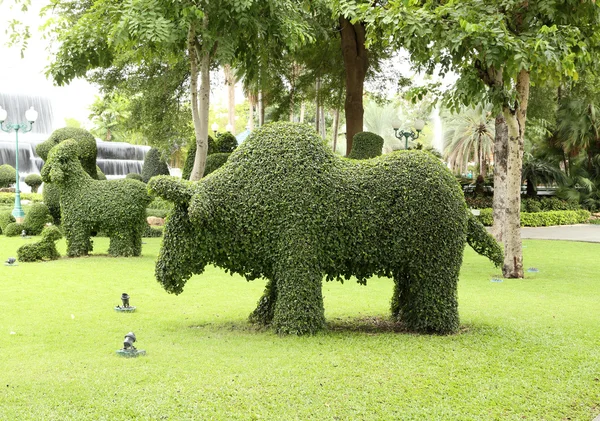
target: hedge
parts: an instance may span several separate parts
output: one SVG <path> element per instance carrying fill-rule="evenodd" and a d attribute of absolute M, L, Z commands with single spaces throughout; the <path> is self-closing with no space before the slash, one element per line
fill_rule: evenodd
<path fill-rule="evenodd" d="M 268 280 L 264 294 L 250 317 L 250 321 L 273 327 L 278 333 L 297 334 L 313 333 L 324 327 L 325 321 L 321 288 L 323 279 L 344 281 L 354 277 L 364 285 L 371 276 L 391 276 L 395 282 L 391 315 L 411 330 L 419 332 L 451 333 L 458 329 L 457 281 L 466 241 L 501 265 L 501 248 L 468 211 L 461 188 L 447 168 L 431 154 L 419 151 L 400 151 L 370 160 L 353 160 L 334 156 L 311 127 L 290 123 L 264 125 L 235 150 L 220 170 L 196 183 L 164 176 L 153 178 L 148 186 L 149 191 L 175 203 L 167 221 L 155 272 L 157 279 L 168 292 L 179 294 L 192 274 L 200 274 L 209 263 L 252 280 L 263 277 Z"/>
<path fill-rule="evenodd" d="M 158 175 L 169 175 L 169 171 L 168 166 L 160 151 L 155 148 L 151 148 L 146 154 L 144 160 L 142 171 L 142 181 L 146 184 L 151 177 Z"/>
<path fill-rule="evenodd" d="M 36 146 L 36 153 L 45 161 L 47 161 L 50 151 L 59 144 L 68 139 L 72 139 L 76 144 L 77 156 L 85 172 L 95 179 L 99 177 L 98 171 L 99 169 L 96 164 L 97 152 L 97 148 L 95 139 L 92 134 L 83 129 L 79 128 L 66 127 L 54 131 L 46 142 L 41 143 Z M 57 188 L 50 184 L 45 184 L 43 191 L 43 199 L 49 210 L 54 220 L 54 224 L 60 224 L 61 219 L 60 206 L 60 197 Z"/>
<path fill-rule="evenodd" d="M 578 209 L 580 210 L 553 211 L 541 212 L 521 212 L 521 226 L 530 227 L 550 226 L 561 225 L 568 225 L 585 223 L 590 217 L 591 213 L 586 210 Z M 493 209 L 489 208 L 480 210 L 479 221 L 485 226 L 493 226 Z"/>
<path fill-rule="evenodd" d="M 145 207 L 150 201 L 144 184 L 136 180 L 124 179 L 103 181 L 92 179 L 84 170 L 78 159 L 78 144 L 73 140 L 67 140 L 52 149 L 42 170 L 42 176 L 45 183 L 54 183 L 60 192 L 60 204 L 62 215 L 62 222 L 67 243 L 67 252 L 70 257 L 87 255 L 92 249 L 91 235 L 93 231 L 106 233 L 110 239 L 109 254 L 116 256 L 139 256 L 141 252 L 141 237 L 146 225 Z"/>
<path fill-rule="evenodd" d="M 22 201 L 24 200 L 28 200 L 32 202 L 43 202 L 43 198 L 42 194 L 36 193 L 20 193 L 20 197 Z M 15 200 L 15 193 L 0 192 L 0 204 L 14 204 Z"/>
<path fill-rule="evenodd" d="M 360 132 L 355 134 L 353 138 L 352 148 L 348 158 L 353 159 L 368 159 L 383 155 L 382 154 L 384 139 L 380 136 L 371 132 Z"/>

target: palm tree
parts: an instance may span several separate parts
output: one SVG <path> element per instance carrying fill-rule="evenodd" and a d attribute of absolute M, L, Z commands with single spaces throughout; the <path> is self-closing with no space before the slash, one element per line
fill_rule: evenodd
<path fill-rule="evenodd" d="M 593 102 L 589 102 L 582 99 L 575 99 L 571 100 L 566 100 L 561 103 L 557 113 L 558 127 L 558 137 L 567 156 L 573 158 L 583 151 L 587 153 L 587 167 L 588 171 L 592 171 L 592 159 L 600 147 L 600 116 L 597 108 Z"/>
<path fill-rule="evenodd" d="M 559 168 L 548 161 L 536 158 L 531 153 L 527 152 L 524 155 L 522 171 L 522 182 L 526 181 L 527 187 L 527 195 L 534 198 L 537 194 L 537 185 L 541 184 L 550 185 L 556 184 L 561 185 L 568 181 L 565 175 Z"/>
<path fill-rule="evenodd" d="M 479 164 L 479 172 L 483 177 L 487 177 L 487 167 L 493 155 L 493 149 L 495 133 L 495 120 L 489 105 L 478 105 L 474 108 L 463 108 L 459 114 L 444 115 L 444 139 L 445 143 L 444 156 L 452 169 L 457 172 L 466 172 L 468 162 L 475 161 Z"/>

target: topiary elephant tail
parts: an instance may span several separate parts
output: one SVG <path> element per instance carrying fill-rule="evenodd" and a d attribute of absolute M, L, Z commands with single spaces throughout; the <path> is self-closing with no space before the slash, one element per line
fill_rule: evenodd
<path fill-rule="evenodd" d="M 503 263 L 504 256 L 503 255 L 503 250 L 499 243 L 495 240 L 493 236 L 487 232 L 485 228 L 473 214 L 469 210 L 468 217 L 467 242 L 477 253 L 487 257 L 499 268 Z"/>

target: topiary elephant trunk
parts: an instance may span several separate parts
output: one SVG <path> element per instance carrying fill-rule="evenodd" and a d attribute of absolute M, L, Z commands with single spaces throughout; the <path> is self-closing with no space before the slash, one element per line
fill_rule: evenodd
<path fill-rule="evenodd" d="M 163 243 L 156 266 L 157 279 L 167 291 L 179 294 L 192 274 L 202 273 L 206 264 L 213 264 L 251 280 L 261 277 L 268 279 L 266 290 L 250 317 L 251 321 L 273 326 L 277 332 L 299 334 L 313 333 L 323 328 L 325 323 L 321 286 L 323 278 L 340 280 L 354 277 L 364 285 L 371 276 L 386 276 L 394 279 L 395 287 L 392 299 L 392 315 L 414 332 L 451 333 L 458 328 L 457 282 L 464 248 L 467 241 L 498 265 L 502 263 L 502 252 L 499 246 L 469 213 L 460 187 L 450 172 L 433 155 L 418 151 L 401 151 L 373 159 L 358 161 L 338 157 L 324 147 L 320 139 L 310 127 L 289 123 L 266 125 L 257 131 L 234 152 L 224 166 L 198 183 L 192 183 L 169 177 L 156 177 L 148 184 L 151 191 L 176 204 L 166 224 Z"/>

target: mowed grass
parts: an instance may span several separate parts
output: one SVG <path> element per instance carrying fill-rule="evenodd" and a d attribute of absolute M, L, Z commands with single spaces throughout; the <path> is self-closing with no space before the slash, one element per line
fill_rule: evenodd
<path fill-rule="evenodd" d="M 539 268 L 539 273 L 527 273 L 526 279 L 491 282 L 500 272 L 488 261 L 467 247 L 459 285 L 460 332 L 450 336 L 428 336 L 398 332 L 387 320 L 392 281 L 373 278 L 365 288 L 353 282 L 324 284 L 326 316 L 330 324 L 328 331 L 309 337 L 282 336 L 247 325 L 246 319 L 262 293 L 264 281 L 249 282 L 212 267 L 191 279 L 180 297 L 165 293 L 152 275 L 161 239 L 146 239 L 141 258 L 113 258 L 105 255 L 109 241 L 95 238 L 96 256 L 42 263 L 20 263 L 15 267 L 0 266 L 0 420 L 471 420 L 591 420 L 600 413 L 600 244 L 525 240 L 525 266 Z M 128 331 L 136 332 L 138 349 L 145 349 L 148 355 L 131 360 L 115 355 Z M 0 236 L 0 258 L 15 256 L 17 247 L 30 240 Z M 124 315 L 113 310 L 122 292 L 128 292 L 138 312 Z M 58 249 L 64 254 L 64 239 Z"/>

